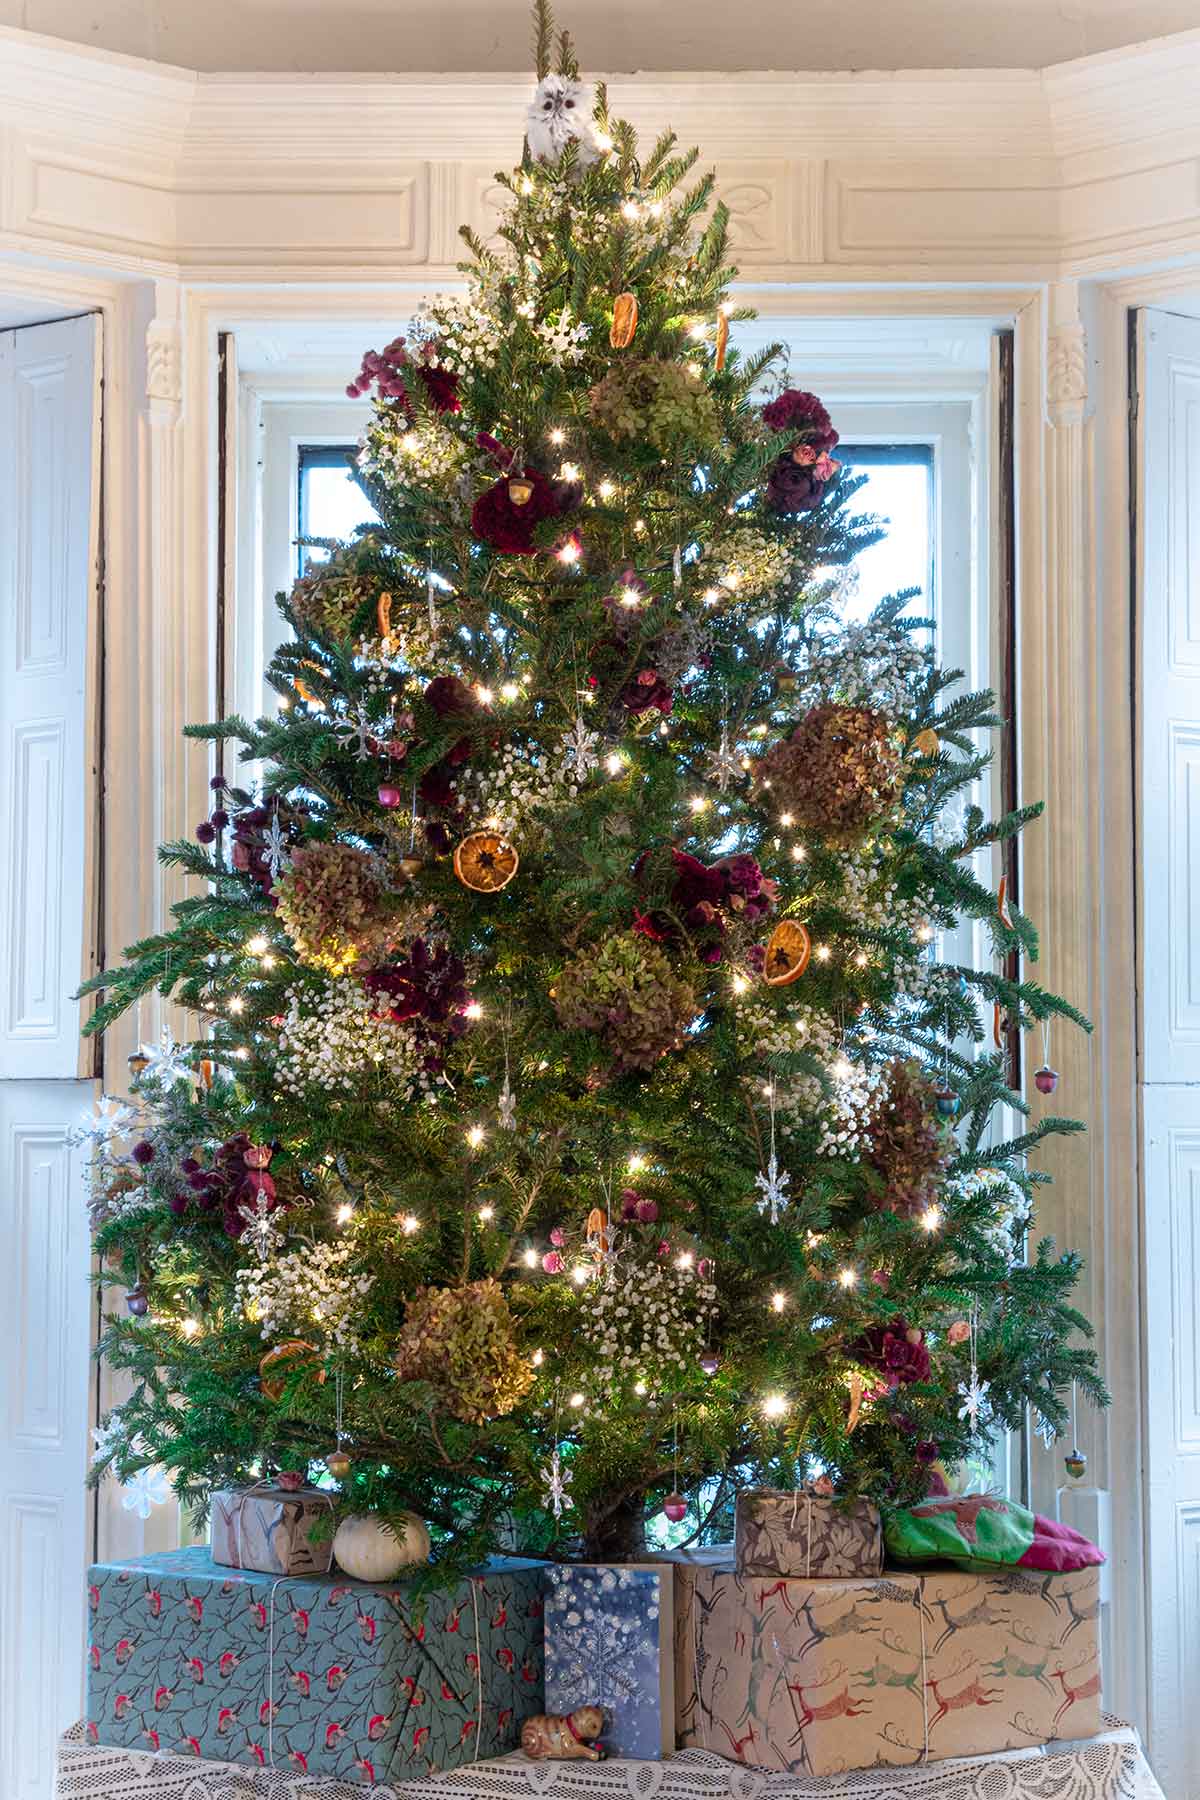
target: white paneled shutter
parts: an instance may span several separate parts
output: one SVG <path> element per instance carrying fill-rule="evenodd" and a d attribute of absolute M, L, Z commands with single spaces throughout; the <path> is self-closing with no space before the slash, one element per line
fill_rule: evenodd
<path fill-rule="evenodd" d="M 1196 1700 L 1200 1647 L 1200 320 L 1148 311 L 1139 317 L 1140 541 L 1137 630 L 1138 788 L 1141 1028 L 1140 1061 L 1146 1261 L 1147 1411 L 1151 1753 L 1160 1782 L 1172 1800 L 1200 1800 L 1200 1707 Z"/>
<path fill-rule="evenodd" d="M 89 1244 L 81 1181 L 81 1153 L 65 1140 L 94 1093 L 80 1071 L 78 985 L 96 929 L 89 894 L 95 800 L 89 670 L 94 661 L 99 375 L 99 319 L 89 316 L 0 333 L 0 874 L 0 1438 L 0 1793 L 4 1800 L 47 1800 L 52 1790 L 55 1736 L 81 1712 L 88 1504 L 83 1484 L 87 1462 L 90 1325 Z"/>

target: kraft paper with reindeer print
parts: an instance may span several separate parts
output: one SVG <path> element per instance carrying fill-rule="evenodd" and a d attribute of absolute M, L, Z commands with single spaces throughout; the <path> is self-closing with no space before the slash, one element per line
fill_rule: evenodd
<path fill-rule="evenodd" d="M 978 1575 L 943 1569 L 846 1581 L 742 1577 L 732 1567 L 681 1561 L 676 1566 L 676 1683 L 678 1742 L 769 1769 L 824 1776 L 859 1768 L 901 1766 L 1092 1736 L 1100 1729 L 1099 1578 L 1097 1568 L 1050 1574 L 1012 1570 Z"/>

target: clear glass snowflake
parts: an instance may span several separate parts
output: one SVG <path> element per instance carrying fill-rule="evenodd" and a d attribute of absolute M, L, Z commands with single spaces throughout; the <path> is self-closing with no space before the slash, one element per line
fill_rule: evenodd
<path fill-rule="evenodd" d="M 598 734 L 588 728 L 581 714 L 576 719 L 570 731 L 561 734 L 564 760 L 576 778 L 583 780 L 599 766 L 598 748 L 600 740 Z"/>
<path fill-rule="evenodd" d="M 548 1505 L 555 1518 L 559 1520 L 569 1501 L 568 1491 L 572 1477 L 570 1469 L 563 1465 L 559 1449 L 555 1446 L 548 1464 L 542 1472 L 542 1480 Z"/>
<path fill-rule="evenodd" d="M 124 1426 L 118 1410 L 114 1408 L 100 1426 L 91 1428 L 91 1434 L 94 1444 L 91 1461 L 93 1467 L 108 1461 L 123 1441 L 124 1433 Z"/>
<path fill-rule="evenodd" d="M 341 720 L 334 728 L 334 734 L 342 750 L 352 750 L 357 761 L 367 761 L 371 756 L 370 742 L 373 738 L 390 735 L 386 724 L 372 724 L 366 704 L 359 700 L 353 714 Z"/>
<path fill-rule="evenodd" d="M 142 1045 L 141 1050 L 148 1060 L 140 1078 L 144 1081 L 156 1081 L 168 1086 L 181 1079 L 190 1078 L 191 1070 L 185 1056 L 185 1047 L 176 1043 L 168 1027 L 163 1026 L 157 1045 Z"/>
<path fill-rule="evenodd" d="M 990 1383 L 979 1379 L 977 1372 L 973 1370 L 970 1383 L 959 1383 L 957 1391 L 963 1402 L 958 1410 L 957 1417 L 968 1422 L 972 1431 L 976 1428 L 981 1418 L 987 1414 L 989 1409 L 987 1397 L 990 1390 Z"/>
<path fill-rule="evenodd" d="M 278 809 L 272 812 L 270 824 L 265 834 L 265 847 L 262 853 L 262 862 L 266 867 L 273 881 L 278 879 L 279 875 L 290 867 L 292 859 L 286 835 L 280 823 Z"/>
<path fill-rule="evenodd" d="M 137 1117 L 135 1109 L 123 1100 L 105 1095 L 97 1101 L 93 1112 L 85 1113 L 71 1137 L 73 1143 L 90 1141 L 102 1146 L 128 1134 L 132 1129 Z"/>
<path fill-rule="evenodd" d="M 706 758 L 708 774 L 720 793 L 724 794 L 732 783 L 741 780 L 745 772 L 739 758 L 729 745 L 727 738 L 723 735 L 719 747 L 708 752 Z"/>
<path fill-rule="evenodd" d="M 276 1223 L 266 1195 L 259 1192 L 252 1203 L 243 1203 L 239 1205 L 238 1211 L 246 1226 L 241 1238 L 256 1254 L 261 1263 L 265 1263 L 274 1250 L 283 1235 Z"/>
<path fill-rule="evenodd" d="M 1035 1416 L 1035 1423 L 1034 1428 L 1044 1447 L 1048 1450 L 1052 1449 L 1058 1437 L 1058 1432 L 1053 1422 L 1038 1411 Z"/>
<path fill-rule="evenodd" d="M 164 1504 L 170 1499 L 170 1492 L 163 1469 L 155 1464 L 139 1471 L 122 1484 L 121 1504 L 124 1510 L 136 1513 L 139 1518 L 146 1520 L 155 1506 Z"/>
<path fill-rule="evenodd" d="M 755 1179 L 755 1185 L 760 1191 L 760 1197 L 756 1204 L 760 1212 L 769 1211 L 770 1222 L 773 1226 L 778 1223 L 779 1215 L 788 1205 L 787 1191 L 790 1185 L 790 1176 L 788 1172 L 780 1169 L 775 1151 L 771 1149 L 766 1172 L 760 1172 Z"/>
<path fill-rule="evenodd" d="M 498 1097 L 498 1122 L 501 1129 L 508 1131 L 516 1129 L 516 1097 L 507 1078 Z"/>

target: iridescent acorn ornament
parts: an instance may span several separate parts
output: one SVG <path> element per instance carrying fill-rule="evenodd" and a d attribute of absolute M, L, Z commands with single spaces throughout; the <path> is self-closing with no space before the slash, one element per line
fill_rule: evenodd
<path fill-rule="evenodd" d="M 1064 1457 L 1064 1465 L 1069 1476 L 1074 1480 L 1080 1480 L 1086 1474 L 1087 1466 L 1087 1459 L 1085 1454 L 1076 1447 Z"/>
<path fill-rule="evenodd" d="M 677 1492 L 671 1492 L 663 1502 L 662 1511 L 665 1517 L 673 1523 L 678 1523 L 686 1517 L 688 1505 L 684 1496 Z"/>
<path fill-rule="evenodd" d="M 125 1299 L 127 1310 L 132 1316 L 139 1318 L 145 1317 L 149 1311 L 149 1299 L 140 1281 L 127 1292 Z"/>
<path fill-rule="evenodd" d="M 1047 1064 L 1043 1064 L 1034 1073 L 1034 1085 L 1040 1093 L 1047 1095 L 1053 1094 L 1057 1087 L 1059 1080 L 1058 1072 Z"/>
<path fill-rule="evenodd" d="M 957 1115 L 960 1105 L 959 1097 L 954 1091 L 948 1088 L 942 1088 L 937 1091 L 935 1098 L 937 1113 L 943 1118 L 951 1118 Z"/>

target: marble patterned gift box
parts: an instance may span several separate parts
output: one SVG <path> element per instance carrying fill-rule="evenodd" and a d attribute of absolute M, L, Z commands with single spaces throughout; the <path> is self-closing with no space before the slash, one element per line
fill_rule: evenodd
<path fill-rule="evenodd" d="M 359 1782 L 410 1779 L 504 1753 L 517 1746 L 523 1719 L 544 1709 L 542 1655 L 545 1567 L 523 1559 L 498 1559 L 416 1606 L 411 1583 L 371 1584 L 327 1576 L 283 1577 L 217 1566 L 203 1547 L 96 1566 L 89 1571 L 88 1724 L 99 1744 L 167 1752 Z"/>
<path fill-rule="evenodd" d="M 1056 1575 L 1011 1569 L 983 1574 L 944 1569 L 852 1581 L 744 1578 L 731 1567 L 681 1561 L 676 1567 L 675 1638 L 678 1741 L 681 1747 L 700 1747 L 779 1772 L 823 1776 L 879 1766 L 902 1766 L 1091 1736 L 1099 1729 L 1098 1572 L 1094 1567 Z"/>
<path fill-rule="evenodd" d="M 598 1704 L 605 1709 L 606 1723 L 601 1742 L 607 1755 L 650 1760 L 671 1753 L 675 1746 L 674 1666 L 672 1627 L 672 1564 L 644 1565 L 557 1565 L 549 1568 L 545 1623 L 545 1671 L 547 1712 L 568 1714 L 581 1705 Z"/>
<path fill-rule="evenodd" d="M 281 1575 L 325 1574 L 329 1571 L 332 1559 L 332 1534 L 328 1527 L 333 1501 L 323 1490 L 304 1488 L 292 1491 L 263 1487 L 214 1491 L 210 1506 L 210 1547 L 213 1560 L 219 1565 Z M 310 1541 L 313 1528 L 322 1523 L 326 1528 L 323 1540 Z"/>
<path fill-rule="evenodd" d="M 810 1578 L 851 1578 L 877 1576 L 883 1569 L 883 1533 L 879 1510 L 868 1501 L 839 1502 L 804 1489 L 791 1490 L 750 1489 L 738 1492 L 735 1510 L 735 1551 L 737 1571 L 744 1576 L 804 1576 Z"/>

